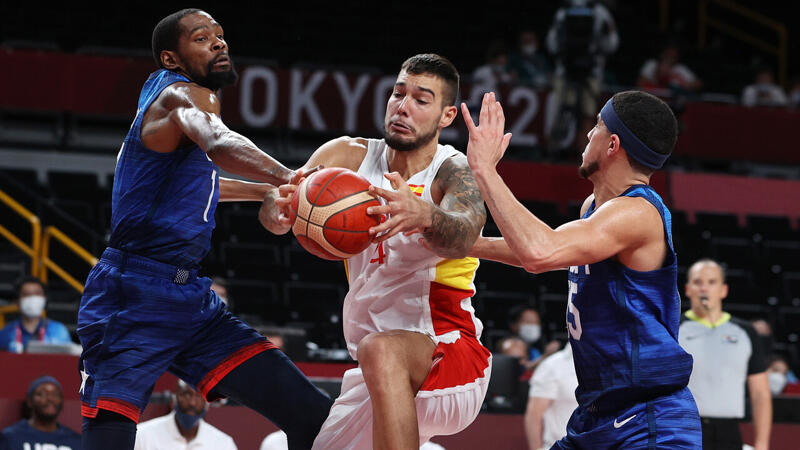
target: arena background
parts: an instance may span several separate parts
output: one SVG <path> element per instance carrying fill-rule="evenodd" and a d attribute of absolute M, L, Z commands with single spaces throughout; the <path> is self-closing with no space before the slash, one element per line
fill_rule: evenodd
<path fill-rule="evenodd" d="M 149 48 L 151 29 L 161 17 L 189 5 L 207 10 L 222 24 L 241 78 L 238 85 L 223 90 L 223 120 L 288 166 L 298 167 L 320 143 L 343 134 L 377 137 L 389 90 L 402 60 L 421 51 L 448 56 L 462 72 L 461 97 L 470 103 L 480 93 L 469 75 L 484 62 L 488 45 L 498 39 L 514 52 L 518 33 L 529 28 L 538 34 L 541 48 L 559 2 L 499 1 L 471 6 L 461 2 L 341 2 L 266 2 L 255 5 L 171 3 L 93 6 L 60 4 L 45 8 L 32 3 L 6 2 L 0 5 L 0 223 L 0 300 L 14 301 L 13 285 L 22 275 L 35 273 L 49 282 L 47 316 L 63 322 L 74 332 L 80 290 L 93 260 L 102 252 L 108 232 L 114 160 L 134 113 L 140 86 L 154 67 Z M 614 92 L 636 86 L 640 67 L 669 41 L 680 45 L 682 61 L 704 82 L 700 92 L 655 91 L 674 107 L 682 127 L 676 152 L 652 184 L 674 210 L 673 225 L 683 285 L 687 266 L 700 257 L 715 257 L 726 265 L 731 292 L 724 309 L 743 319 L 765 318 L 773 328 L 774 352 L 786 357 L 795 373 L 799 372 L 800 294 L 800 236 L 796 233 L 800 211 L 800 156 L 795 137 L 800 108 L 742 107 L 740 95 L 759 67 L 770 67 L 785 90 L 795 87 L 800 71 L 796 27 L 783 2 L 661 1 L 638 2 L 607 1 L 620 33 L 620 48 L 606 60 L 604 99 Z M 349 366 L 341 331 L 341 303 L 347 288 L 341 264 L 319 260 L 303 251 L 291 235 L 276 237 L 263 230 L 256 220 L 257 204 L 220 204 L 212 251 L 204 263 L 205 274 L 227 278 L 234 312 L 265 333 L 285 336 L 287 353 L 320 384 L 335 395 L 342 370 Z M 551 89 L 511 83 L 500 86 L 514 140 L 500 171 L 511 187 L 533 212 L 554 227 L 573 218 L 592 185 L 578 178 L 576 166 L 582 146 L 553 151 L 544 131 Z M 563 340 L 566 285 L 563 273 L 536 275 L 484 261 L 478 272 L 475 307 L 486 328 L 483 339 L 488 347 L 507 332 L 509 308 L 523 304 L 539 309 L 546 337 Z M 524 448 L 521 414 L 527 390 L 516 373 L 496 371 L 482 417 L 459 436 L 433 439 L 450 448 Z M 67 405 L 61 419 L 78 431 L 77 373 L 73 356 L 0 354 L 4 374 L 0 386 L 0 428 L 18 420 L 27 381 L 46 371 L 54 371 L 66 387 Z M 234 436 L 240 448 L 253 448 L 274 427 L 238 406 L 214 408 L 208 420 Z M 774 448 L 791 448 L 789 437 L 800 435 L 800 401 L 787 394 L 775 398 Z M 167 411 L 165 390 L 174 389 L 169 376 L 159 382 L 147 418 Z M 442 139 L 464 150 L 467 136 L 459 118 Z M 0 306 L 6 321 L 15 316 L 14 305 Z M 490 220 L 484 234 L 499 234 Z M 35 215 L 42 228 L 31 225 Z"/>

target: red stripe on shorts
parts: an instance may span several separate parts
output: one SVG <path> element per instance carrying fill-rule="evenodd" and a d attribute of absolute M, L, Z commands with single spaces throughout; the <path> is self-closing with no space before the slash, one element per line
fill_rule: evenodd
<path fill-rule="evenodd" d="M 204 397 L 208 401 L 212 401 L 216 398 L 208 398 L 209 393 L 222 379 L 236 367 L 252 357 L 264 351 L 277 348 L 272 342 L 265 340 L 251 344 L 240 349 L 230 355 L 207 374 L 197 385 L 197 389 Z"/>
<path fill-rule="evenodd" d="M 117 413 L 130 419 L 135 423 L 139 422 L 141 411 L 137 406 L 122 400 L 110 398 L 99 398 L 96 407 L 91 407 L 88 403 L 84 402 L 81 403 L 81 416 L 89 418 L 95 418 L 101 409 Z"/>

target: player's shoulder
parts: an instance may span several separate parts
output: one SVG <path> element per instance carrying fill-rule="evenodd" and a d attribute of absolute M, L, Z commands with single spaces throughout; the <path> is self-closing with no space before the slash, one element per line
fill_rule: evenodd
<path fill-rule="evenodd" d="M 585 213 L 587 212 L 591 205 L 594 201 L 595 195 L 594 197 L 594 193 L 590 193 L 584 201 L 581 207 L 580 212 L 580 217 L 582 218 Z"/>
<path fill-rule="evenodd" d="M 170 110 L 181 107 L 188 108 L 196 108 L 201 110 L 219 115 L 221 108 L 220 101 L 215 92 L 198 84 L 190 82 L 178 81 L 168 86 L 164 89 L 156 100 L 157 104 L 165 109 Z"/>
<path fill-rule="evenodd" d="M 318 165 L 322 165 L 326 167 L 341 167 L 357 171 L 365 157 L 369 147 L 369 140 L 364 138 L 345 136 L 341 136 L 325 143 L 319 147 L 307 164 L 311 167 Z"/>

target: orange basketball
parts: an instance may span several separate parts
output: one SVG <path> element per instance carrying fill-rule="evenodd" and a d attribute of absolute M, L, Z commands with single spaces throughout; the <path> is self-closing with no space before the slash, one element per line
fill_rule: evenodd
<path fill-rule="evenodd" d="M 321 258 L 332 260 L 346 259 L 359 253 L 369 246 L 371 239 L 368 233 L 369 228 L 380 223 L 380 216 L 371 216 L 366 213 L 367 206 L 380 206 L 379 201 L 368 193 L 369 183 L 365 178 L 350 170 L 342 168 L 326 168 L 312 174 L 301 183 L 293 196 L 291 206 L 296 218 L 292 229 L 300 244 L 309 252 Z"/>

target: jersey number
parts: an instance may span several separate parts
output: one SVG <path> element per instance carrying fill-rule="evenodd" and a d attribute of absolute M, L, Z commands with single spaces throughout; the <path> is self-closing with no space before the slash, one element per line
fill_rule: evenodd
<path fill-rule="evenodd" d="M 568 331 L 573 340 L 579 341 L 582 334 L 582 330 L 579 311 L 573 303 L 574 294 L 575 296 L 578 291 L 578 284 L 572 281 L 569 282 L 568 304 L 566 318 L 567 316 L 567 325 Z"/>

